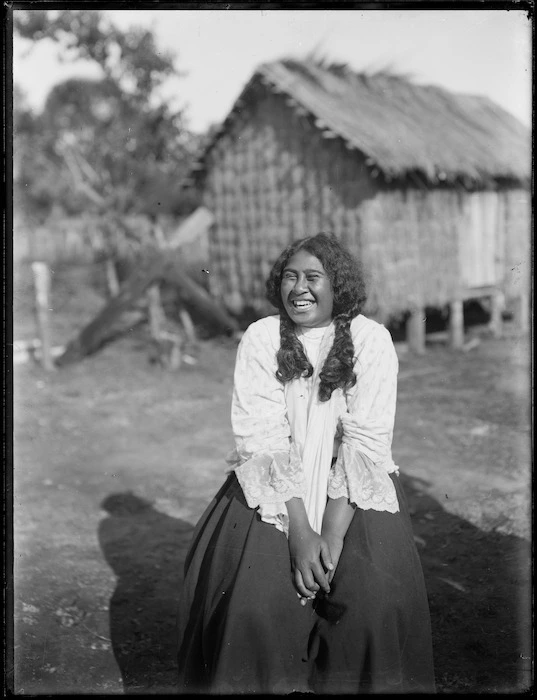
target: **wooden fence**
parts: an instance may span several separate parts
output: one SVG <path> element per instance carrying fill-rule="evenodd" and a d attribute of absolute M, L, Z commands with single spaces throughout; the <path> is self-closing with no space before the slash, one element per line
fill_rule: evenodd
<path fill-rule="evenodd" d="M 13 240 L 13 264 L 28 262 L 41 261 L 53 266 L 61 263 L 88 264 L 105 255 L 107 250 L 106 228 L 111 226 L 109 221 L 93 218 L 53 218 L 41 225 L 33 225 L 15 217 Z M 208 233 L 204 231 L 200 235 L 198 230 L 200 226 L 208 228 L 210 224 L 208 211 L 200 207 L 195 214 L 195 220 L 184 234 L 181 228 L 182 221 L 176 220 L 162 220 L 159 224 L 159 230 L 163 232 L 164 240 L 173 243 L 180 229 L 182 237 L 187 237 L 181 242 L 185 264 L 201 268 L 208 267 Z M 153 224 L 146 217 L 133 217 L 126 222 L 141 236 L 151 237 Z M 134 251 L 137 244 L 126 244 L 124 249 Z M 194 234 L 187 233 L 193 228 Z"/>
<path fill-rule="evenodd" d="M 93 220 L 78 219 L 53 220 L 44 225 L 34 225 L 16 222 L 14 226 L 13 239 L 13 258 L 14 264 L 38 260 L 53 265 L 61 262 L 88 263 L 93 261 L 99 254 L 103 252 L 105 243 L 103 233 Z"/>

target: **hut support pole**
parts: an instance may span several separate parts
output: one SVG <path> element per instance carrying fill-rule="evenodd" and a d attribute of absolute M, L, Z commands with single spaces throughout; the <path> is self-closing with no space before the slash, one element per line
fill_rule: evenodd
<path fill-rule="evenodd" d="M 55 366 L 51 352 L 51 341 L 50 318 L 49 310 L 50 308 L 50 272 L 48 266 L 42 262 L 34 262 L 32 265 L 36 295 L 36 307 L 37 321 L 41 343 L 41 362 L 44 369 L 48 371 L 54 370 Z"/>
<path fill-rule="evenodd" d="M 455 300 L 450 303 L 449 326 L 449 341 L 451 349 L 461 349 L 464 343 L 464 323 L 463 304 L 462 300 Z"/>
<path fill-rule="evenodd" d="M 489 325 L 493 337 L 499 338 L 502 334 L 502 312 L 505 305 L 505 301 L 503 293 L 497 289 L 491 296 L 491 317 Z"/>
<path fill-rule="evenodd" d="M 406 323 L 406 336 L 409 349 L 416 354 L 420 355 L 425 353 L 425 311 L 422 307 L 411 311 L 410 315 Z"/>
<path fill-rule="evenodd" d="M 526 293 L 522 293 L 513 299 L 513 313 L 514 311 L 513 319 L 517 330 L 522 333 L 526 333 L 529 329 L 529 309 L 528 296 Z"/>

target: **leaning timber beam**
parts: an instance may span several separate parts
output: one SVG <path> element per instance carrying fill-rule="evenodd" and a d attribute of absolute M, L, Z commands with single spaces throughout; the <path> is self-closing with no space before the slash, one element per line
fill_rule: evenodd
<path fill-rule="evenodd" d="M 117 327 L 122 315 L 127 312 L 152 285 L 166 281 L 174 286 L 182 300 L 193 305 L 205 320 L 224 332 L 232 332 L 238 329 L 236 321 L 198 284 L 189 277 L 181 264 L 179 251 L 163 250 L 151 250 L 133 274 L 123 284 L 118 295 L 110 300 L 99 313 L 66 347 L 65 351 L 56 360 L 56 365 L 60 367 L 76 362 L 95 352 L 117 334 Z"/>

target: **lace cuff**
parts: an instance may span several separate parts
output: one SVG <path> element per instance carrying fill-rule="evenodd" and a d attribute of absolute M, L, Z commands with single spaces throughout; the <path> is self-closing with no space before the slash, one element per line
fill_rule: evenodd
<path fill-rule="evenodd" d="M 337 460 L 334 464 L 330 471 L 328 485 L 327 494 L 329 498 L 336 499 L 343 497 L 349 498 L 349 493 L 345 471 L 340 460 Z"/>
<path fill-rule="evenodd" d="M 328 494 L 332 499 L 347 495 L 351 503 L 364 510 L 386 511 L 392 513 L 399 512 L 399 505 L 394 485 L 388 473 L 398 470 L 393 463 L 387 465 L 376 463 L 350 445 L 342 442 L 329 486 Z"/>
<path fill-rule="evenodd" d="M 289 526 L 289 520 L 287 508 L 285 502 L 279 502 L 281 503 L 267 504 L 261 504 L 258 509 L 258 512 L 262 521 L 274 526 L 274 527 L 288 536 Z"/>
<path fill-rule="evenodd" d="M 285 506 L 285 502 L 291 498 L 296 497 L 305 498 L 307 487 L 304 477 L 301 460 L 296 446 L 291 444 L 290 449 L 258 452 L 242 463 L 238 460 L 233 467 L 246 499 L 249 508 L 256 508 L 263 504 L 277 504 Z M 285 514 L 287 517 L 287 511 L 285 507 Z M 228 463 L 232 461 L 228 458 Z"/>

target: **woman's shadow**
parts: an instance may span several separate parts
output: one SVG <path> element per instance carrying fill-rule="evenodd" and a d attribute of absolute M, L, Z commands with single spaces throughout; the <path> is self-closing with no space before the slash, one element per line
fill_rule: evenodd
<path fill-rule="evenodd" d="M 117 577 L 117 585 L 109 603 L 110 635 L 114 654 L 120 670 L 126 694 L 156 694 L 176 692 L 177 661 L 176 656 L 176 612 L 183 579 L 183 568 L 193 529 L 192 524 L 157 511 L 147 500 L 128 492 L 112 494 L 106 497 L 100 506 L 109 514 L 99 525 L 98 535 L 101 548 L 108 563 Z"/>
<path fill-rule="evenodd" d="M 401 473 L 401 479 L 411 515 L 414 534 L 423 568 L 430 606 L 437 691 L 441 693 L 514 693 L 528 692 L 532 682 L 532 555 L 530 542 L 513 534 L 504 534 L 498 529 L 509 520 L 500 514 L 497 524 L 486 531 L 445 509 L 441 503 L 427 493 L 430 483 Z"/>

